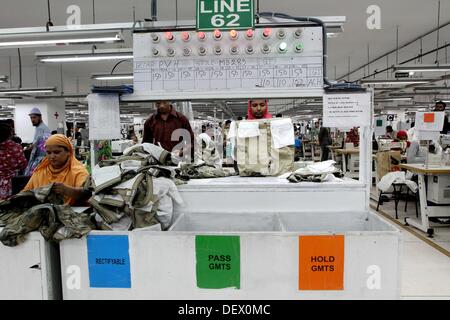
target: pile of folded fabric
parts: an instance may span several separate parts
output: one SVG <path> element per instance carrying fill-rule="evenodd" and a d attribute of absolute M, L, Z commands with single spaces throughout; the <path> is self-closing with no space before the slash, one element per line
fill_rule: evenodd
<path fill-rule="evenodd" d="M 183 203 L 176 186 L 190 179 L 226 177 L 235 173 L 226 171 L 201 163 L 194 165 L 180 162 L 176 167 L 172 162 L 172 155 L 161 147 L 148 143 L 143 143 L 131 147 L 124 150 L 123 155 L 117 158 L 100 162 L 98 166 L 94 168 L 92 176 L 92 186 L 94 193 L 93 197 L 89 200 L 95 211 L 95 220 L 98 228 L 104 230 L 132 230 L 138 228 L 146 228 L 150 227 L 154 230 L 167 230 L 172 223 L 173 209 L 174 202 L 179 205 Z"/>
<path fill-rule="evenodd" d="M 291 182 L 295 183 L 304 182 L 341 182 L 343 175 L 341 171 L 335 167 L 335 161 L 331 160 L 328 161 L 320 162 L 306 165 L 306 166 L 295 171 L 291 173 L 287 174 L 287 179 Z"/>
<path fill-rule="evenodd" d="M 156 229 L 165 230 L 169 228 L 172 222 L 173 202 L 181 205 L 182 201 L 175 184 L 171 179 L 174 175 L 169 167 L 163 167 L 172 164 L 170 153 L 160 147 L 148 143 L 144 143 L 125 149 L 122 156 L 111 160 L 103 161 L 94 168 L 92 176 L 92 186 L 94 193 L 89 202 L 94 208 L 96 225 L 101 230 L 132 230 L 138 228 L 152 227 Z"/>

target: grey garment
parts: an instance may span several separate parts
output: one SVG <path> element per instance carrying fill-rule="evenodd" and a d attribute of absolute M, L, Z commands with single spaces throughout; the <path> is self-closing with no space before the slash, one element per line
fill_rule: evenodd
<path fill-rule="evenodd" d="M 27 233 L 37 230 L 39 230 L 45 239 L 58 241 L 64 239 L 76 237 L 78 238 L 86 234 L 95 227 L 90 220 L 90 215 L 85 213 L 76 213 L 69 205 L 63 205 L 64 200 L 62 196 L 56 194 L 51 191 L 53 184 L 50 184 L 43 187 L 28 191 L 22 192 L 6 201 L 0 202 L 0 221 L 6 225 L 0 233 L 0 240 L 4 245 L 11 246 L 15 246 L 23 242 Z"/>
<path fill-rule="evenodd" d="M 149 156 L 154 159 L 157 163 L 165 165 L 169 164 L 171 160 L 171 154 L 166 150 L 159 146 L 149 143 L 139 144 L 131 147 L 124 150 L 124 156 L 137 155 L 145 155 Z M 150 160 L 148 164 L 157 164 L 155 163 L 150 163 Z"/>
<path fill-rule="evenodd" d="M 0 225 L 5 225 L 9 223 L 9 221 L 21 216 L 24 212 L 33 207 L 45 203 L 50 203 L 58 205 L 64 203 L 64 198 L 56 193 L 52 193 L 53 183 L 45 186 L 33 190 L 23 191 L 18 194 L 13 196 L 7 200 L 0 202 Z"/>
<path fill-rule="evenodd" d="M 407 151 L 407 162 L 408 164 L 421 163 L 425 163 L 426 157 L 428 151 L 426 147 L 421 147 L 418 141 L 412 141 L 410 146 Z"/>
<path fill-rule="evenodd" d="M 229 176 L 234 175 L 224 171 L 224 170 L 220 169 L 204 164 L 195 165 L 191 164 L 184 163 L 180 163 L 178 177 L 182 179 L 194 179 L 213 178 L 217 178 Z"/>
<path fill-rule="evenodd" d="M 47 125 L 42 122 L 36 127 L 35 132 L 34 138 L 33 140 L 33 144 L 37 143 L 39 139 L 43 137 L 49 136 L 51 135 L 51 131 L 48 127 Z M 36 148 L 36 146 L 33 147 Z"/>
<path fill-rule="evenodd" d="M 48 203 L 39 205 L 33 207 L 14 219 L 10 220 L 0 233 L 0 241 L 7 246 L 16 246 L 24 241 L 27 233 L 34 231 L 39 230 L 43 237 L 47 240 L 59 241 L 64 239 L 75 238 L 80 238 L 95 228 L 90 219 L 90 215 L 83 213 L 76 213 L 69 205 L 55 205 Z"/>
<path fill-rule="evenodd" d="M 307 182 L 322 182 L 325 180 L 328 175 L 328 173 L 324 174 L 303 174 L 293 173 L 287 178 L 290 182 L 294 183 Z M 342 178 L 344 175 L 339 171 L 333 173 L 334 177 Z"/>

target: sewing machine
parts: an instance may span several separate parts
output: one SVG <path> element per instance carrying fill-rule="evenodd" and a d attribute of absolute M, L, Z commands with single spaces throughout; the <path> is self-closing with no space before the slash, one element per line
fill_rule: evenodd
<path fill-rule="evenodd" d="M 431 175 L 427 177 L 428 181 L 428 185 L 427 200 L 437 204 L 450 204 L 450 175 Z"/>

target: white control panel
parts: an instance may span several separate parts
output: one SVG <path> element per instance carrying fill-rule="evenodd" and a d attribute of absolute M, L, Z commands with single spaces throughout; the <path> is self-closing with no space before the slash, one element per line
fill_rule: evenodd
<path fill-rule="evenodd" d="M 193 99 L 206 96 L 247 98 L 258 94 L 269 98 L 281 92 L 292 91 L 294 96 L 302 96 L 302 91 L 323 90 L 323 67 L 322 29 L 318 27 L 284 27 L 241 30 L 203 32 L 189 31 L 142 33 L 134 33 L 134 95 L 165 97 L 172 99 L 177 95 L 182 95 L 186 99 Z"/>

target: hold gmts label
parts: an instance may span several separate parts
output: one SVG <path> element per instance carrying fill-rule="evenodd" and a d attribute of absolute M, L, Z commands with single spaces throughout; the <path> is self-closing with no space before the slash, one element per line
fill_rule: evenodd
<path fill-rule="evenodd" d="M 344 235 L 338 235 L 336 236 L 299 236 L 299 290 L 344 290 Z"/>

